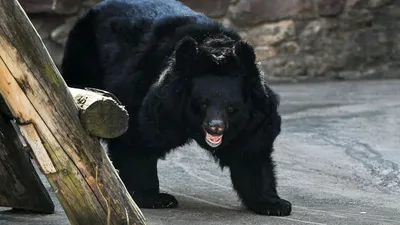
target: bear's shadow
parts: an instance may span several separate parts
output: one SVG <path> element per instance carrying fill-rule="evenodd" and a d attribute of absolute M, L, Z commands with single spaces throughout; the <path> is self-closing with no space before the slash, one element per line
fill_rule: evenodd
<path fill-rule="evenodd" d="M 230 216 L 237 216 L 245 214 L 248 215 L 255 215 L 251 212 L 250 212 L 238 203 L 237 206 L 225 205 L 217 205 L 217 203 L 208 202 L 205 200 L 201 200 L 189 199 L 185 197 L 179 196 L 175 196 L 179 202 L 179 206 L 177 208 L 156 210 L 150 209 L 141 209 L 148 214 L 161 214 L 166 213 L 166 215 L 172 213 L 177 212 L 175 213 L 192 214 L 200 215 L 204 214 L 210 217 L 216 217 L 221 216 L 225 217 Z"/>

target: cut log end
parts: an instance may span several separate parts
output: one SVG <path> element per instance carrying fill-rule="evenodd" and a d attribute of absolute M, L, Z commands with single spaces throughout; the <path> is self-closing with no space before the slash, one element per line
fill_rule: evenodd
<path fill-rule="evenodd" d="M 69 88 L 79 108 L 80 113 L 79 113 L 81 123 L 87 132 L 88 132 L 92 135 L 103 138 L 114 138 L 119 136 L 126 132 L 128 128 L 129 118 L 129 114 L 123 105 L 112 95 L 104 91 L 98 91 L 90 89 L 85 89 Z"/>
<path fill-rule="evenodd" d="M 117 102 L 111 99 L 105 99 L 102 101 L 97 101 L 92 104 L 85 109 L 80 111 L 80 119 L 83 126 L 89 133 L 98 137 L 107 138 L 114 138 L 119 136 L 126 132 L 128 128 L 129 117 L 128 113 L 123 106 L 117 104 Z"/>

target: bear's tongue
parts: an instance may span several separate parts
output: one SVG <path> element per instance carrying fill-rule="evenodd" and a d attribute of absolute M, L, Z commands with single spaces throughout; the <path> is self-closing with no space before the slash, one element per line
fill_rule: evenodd
<path fill-rule="evenodd" d="M 222 136 L 224 135 L 212 135 L 206 132 L 206 140 L 208 144 L 212 147 L 216 147 L 220 145 L 222 141 Z"/>
<path fill-rule="evenodd" d="M 215 143 L 219 142 L 221 140 L 222 136 L 215 136 L 209 135 L 210 142 L 211 141 Z"/>

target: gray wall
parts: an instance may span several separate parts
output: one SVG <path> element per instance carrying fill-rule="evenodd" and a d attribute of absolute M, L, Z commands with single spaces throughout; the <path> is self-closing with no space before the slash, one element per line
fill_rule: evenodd
<path fill-rule="evenodd" d="M 351 79 L 363 77 L 381 77 L 398 76 L 396 72 L 400 62 L 400 1 L 392 0 L 181 0 L 194 9 L 200 11 L 221 22 L 238 30 L 246 40 L 255 45 L 258 59 L 268 78 L 273 79 L 296 79 L 319 78 Z M 23 6 L 43 40 L 55 62 L 59 65 L 67 33 L 79 15 L 88 7 L 94 4 L 99 0 L 20 0 L 20 4 Z"/>

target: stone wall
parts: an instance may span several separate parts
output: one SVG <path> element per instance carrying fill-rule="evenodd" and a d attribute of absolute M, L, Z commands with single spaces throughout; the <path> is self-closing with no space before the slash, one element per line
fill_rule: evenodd
<path fill-rule="evenodd" d="M 396 72 L 400 64 L 400 0 L 395 0 L 182 0 L 187 5 L 225 24 L 238 30 L 242 36 L 256 47 L 257 56 L 261 67 L 266 73 L 269 79 L 296 79 L 321 78 L 350 79 L 370 77 L 400 77 Z M 78 15 L 82 14 L 86 9 L 100 0 L 19 0 L 38 31 L 57 65 L 61 62 L 63 47 L 69 30 L 76 20 Z"/>

